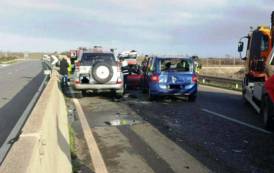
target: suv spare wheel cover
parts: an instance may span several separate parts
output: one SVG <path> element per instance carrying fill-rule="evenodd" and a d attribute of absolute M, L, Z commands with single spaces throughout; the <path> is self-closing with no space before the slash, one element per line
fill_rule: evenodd
<path fill-rule="evenodd" d="M 102 62 L 94 64 L 93 68 L 92 69 L 92 75 L 95 81 L 102 84 L 109 82 L 112 79 L 113 75 L 113 70 L 111 64 L 109 64 L 105 62 Z"/>

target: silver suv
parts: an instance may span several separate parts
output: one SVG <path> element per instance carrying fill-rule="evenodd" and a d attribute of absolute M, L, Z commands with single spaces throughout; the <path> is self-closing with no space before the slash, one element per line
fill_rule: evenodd
<path fill-rule="evenodd" d="M 87 90 L 97 91 L 108 90 L 113 92 L 119 97 L 123 95 L 124 91 L 124 82 L 120 64 L 115 57 L 113 51 L 105 51 L 101 48 L 94 48 L 89 50 L 84 50 L 81 52 L 79 57 L 75 64 L 75 71 L 72 77 L 72 85 L 75 90 L 81 90 L 83 95 L 86 94 Z"/>

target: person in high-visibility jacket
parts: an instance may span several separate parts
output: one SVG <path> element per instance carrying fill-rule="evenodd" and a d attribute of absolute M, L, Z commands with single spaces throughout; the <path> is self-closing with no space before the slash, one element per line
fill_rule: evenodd
<path fill-rule="evenodd" d="M 199 66 L 199 63 L 196 61 L 194 61 L 194 71 L 199 74 L 199 68 L 200 70 Z"/>
<path fill-rule="evenodd" d="M 198 59 L 199 59 L 198 56 L 192 56 L 194 67 L 194 69 L 195 73 L 199 74 L 199 70 L 201 69 L 201 65 L 199 64 Z"/>
<path fill-rule="evenodd" d="M 72 75 L 72 65 L 69 60 L 68 65 L 68 72 L 69 76 Z"/>
<path fill-rule="evenodd" d="M 68 68 L 67 66 L 68 74 L 69 78 L 72 73 L 72 65 L 70 57 L 69 57 L 66 55 L 64 55 L 64 56 L 68 63 Z"/>

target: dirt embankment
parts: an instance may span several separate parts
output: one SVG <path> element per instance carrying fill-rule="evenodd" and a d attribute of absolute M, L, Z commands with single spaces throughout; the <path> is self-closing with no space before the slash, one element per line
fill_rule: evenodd
<path fill-rule="evenodd" d="M 242 66 L 215 66 L 217 67 L 211 66 L 213 67 L 204 67 L 200 70 L 200 74 L 203 75 L 213 76 L 222 77 L 237 79 L 242 79 L 244 76 L 244 67 Z"/>
<path fill-rule="evenodd" d="M 17 59 L 17 57 L 10 56 L 8 57 L 0 57 L 0 63 L 4 63 L 13 61 Z"/>

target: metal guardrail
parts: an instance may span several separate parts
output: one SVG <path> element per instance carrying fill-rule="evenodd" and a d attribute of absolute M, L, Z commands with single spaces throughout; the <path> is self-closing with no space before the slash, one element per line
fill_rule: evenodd
<path fill-rule="evenodd" d="M 45 74 L 45 71 L 47 71 L 47 73 L 50 73 L 49 75 L 47 74 L 45 75 L 43 80 L 38 90 L 35 94 L 32 99 L 27 106 L 23 113 L 20 117 L 16 124 L 13 128 L 9 135 L 3 144 L 0 149 L 0 166 L 8 153 L 13 144 L 19 139 L 21 132 L 22 129 L 29 116 L 32 111 L 42 92 L 45 87 L 50 76 L 52 70 L 52 67 L 49 61 L 42 60 L 42 65 Z"/>
<path fill-rule="evenodd" d="M 212 76 L 200 75 L 198 76 L 199 80 L 199 83 L 202 84 L 207 85 L 214 86 L 222 88 L 231 89 L 241 91 L 242 89 L 242 80 L 238 79 L 227 78 Z"/>
<path fill-rule="evenodd" d="M 50 60 L 42 60 L 42 65 L 44 72 L 44 74 L 49 75 L 46 73 L 51 73 L 52 69 L 53 69 L 53 65 L 51 64 Z"/>

